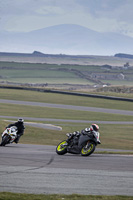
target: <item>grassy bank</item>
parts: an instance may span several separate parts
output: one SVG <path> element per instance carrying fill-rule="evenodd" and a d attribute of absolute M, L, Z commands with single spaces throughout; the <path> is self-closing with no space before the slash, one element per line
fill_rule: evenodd
<path fill-rule="evenodd" d="M 39 194 L 27 194 L 13 193 L 5 192 L 1 192 L 0 195 L 0 200 L 82 200 L 80 199 L 85 200 L 89 200 L 87 199 L 92 200 L 132 200 L 133 197 L 129 196 L 107 196 L 97 195 L 99 196 L 93 195 L 80 195 L 76 194 L 68 195 L 55 194 L 51 195 Z"/>
<path fill-rule="evenodd" d="M 29 117 L 44 118 L 66 119 L 76 120 L 99 121 L 133 121 L 133 116 L 122 115 L 118 114 L 114 114 L 98 112 L 86 111 L 82 111 L 67 109 L 52 108 L 36 106 L 19 105 L 9 104 L 5 104 L 1 103 L 0 106 L 0 115 L 11 116 Z"/>
<path fill-rule="evenodd" d="M 43 102 L 48 103 L 63 104 L 67 105 L 84 106 L 93 107 L 108 108 L 112 109 L 129 110 L 133 110 L 132 102 L 127 102 L 115 100 L 104 99 L 88 97 L 77 96 L 61 94 L 49 93 L 46 92 L 46 93 L 34 91 L 17 90 L 13 89 L 1 89 L 0 87 L 0 98 L 3 99 L 10 99 L 15 100 L 28 101 Z M 105 93 L 104 95 L 106 95 Z"/>
<path fill-rule="evenodd" d="M 29 144 L 51 145 L 55 145 L 55 146 L 61 141 L 65 139 L 66 139 L 66 133 L 70 132 L 74 132 L 75 130 L 79 130 L 79 131 L 90 125 L 91 124 L 84 124 L 80 123 L 76 124 L 77 123 L 71 123 L 51 122 L 46 122 L 44 123 L 51 124 L 59 125 L 62 127 L 62 131 L 52 130 L 45 129 L 32 127 L 30 126 L 26 126 L 25 132 L 24 136 L 21 137 L 20 143 Z M 132 132 L 133 128 L 133 125 L 119 125 L 111 124 L 113 125 L 107 124 L 99 124 L 100 128 L 100 133 L 101 145 L 98 145 L 99 148 L 119 149 L 128 150 L 133 150 L 133 136 Z M 0 121 L 0 132 L 2 132 L 9 122 L 1 120 Z"/>

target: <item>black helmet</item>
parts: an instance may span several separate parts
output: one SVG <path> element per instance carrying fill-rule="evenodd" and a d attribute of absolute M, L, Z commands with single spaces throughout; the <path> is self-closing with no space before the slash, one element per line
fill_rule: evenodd
<path fill-rule="evenodd" d="M 90 130 L 98 131 L 99 130 L 99 126 L 96 124 L 92 124 L 90 128 L 92 129 Z"/>
<path fill-rule="evenodd" d="M 23 123 L 24 122 L 23 118 L 19 118 L 18 121 L 19 123 Z"/>

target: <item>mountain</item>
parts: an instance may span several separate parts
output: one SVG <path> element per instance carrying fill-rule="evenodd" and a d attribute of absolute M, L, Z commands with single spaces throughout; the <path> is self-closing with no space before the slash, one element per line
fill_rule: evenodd
<path fill-rule="evenodd" d="M 124 58 L 133 59 L 133 55 L 129 54 L 125 54 L 119 53 L 117 54 L 116 54 L 113 56 L 120 58 Z"/>
<path fill-rule="evenodd" d="M 111 33 L 110 32 L 104 33 L 97 32 L 84 27 L 78 25 L 68 24 L 63 24 L 61 25 L 54 26 L 32 31 L 27 33 L 5 32 L 0 32 L 0 47 L 1 51 L 8 52 L 32 52 L 35 50 L 40 51 L 44 53 L 60 54 L 87 55 L 113 55 L 119 52 L 123 53 L 132 54 L 133 52 L 132 48 L 133 44 L 133 38 L 119 34 Z"/>

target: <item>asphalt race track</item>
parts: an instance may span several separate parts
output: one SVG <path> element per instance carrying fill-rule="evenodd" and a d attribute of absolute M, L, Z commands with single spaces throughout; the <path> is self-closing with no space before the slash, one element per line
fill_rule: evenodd
<path fill-rule="evenodd" d="M 55 146 L 36 145 L 16 144 L 11 144 L 4 147 L 0 147 L 0 191 L 18 192 L 27 193 L 31 193 L 54 194 L 58 193 L 67 194 L 77 193 L 79 194 L 112 195 L 128 195 L 133 196 L 133 156 L 131 155 L 100 154 L 93 154 L 88 157 L 84 157 L 77 155 L 68 154 L 61 156 L 57 155 L 55 151 Z"/>

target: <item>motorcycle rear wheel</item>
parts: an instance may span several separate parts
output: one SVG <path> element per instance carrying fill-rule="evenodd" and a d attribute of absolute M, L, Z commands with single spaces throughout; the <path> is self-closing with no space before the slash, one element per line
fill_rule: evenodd
<path fill-rule="evenodd" d="M 95 150 L 96 145 L 94 143 L 90 143 L 92 144 L 86 145 L 81 149 L 81 155 L 84 156 L 88 156 L 92 154 Z"/>
<path fill-rule="evenodd" d="M 56 153 L 59 155 L 63 155 L 67 153 L 67 145 L 64 144 L 67 144 L 67 141 L 65 140 L 61 142 L 57 145 L 56 149 Z"/>

